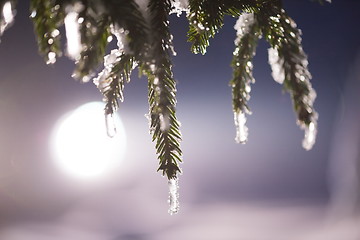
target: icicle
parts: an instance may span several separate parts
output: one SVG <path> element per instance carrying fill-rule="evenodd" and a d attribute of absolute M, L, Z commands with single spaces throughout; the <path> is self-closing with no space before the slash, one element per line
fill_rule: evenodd
<path fill-rule="evenodd" d="M 178 182 L 178 178 L 174 178 L 176 179 L 171 179 L 168 181 L 169 191 L 169 214 L 172 215 L 178 213 L 179 209 L 179 191 L 178 193 L 179 187 Z"/>
<path fill-rule="evenodd" d="M 113 137 L 116 135 L 117 131 L 117 130 L 114 117 L 113 114 L 106 114 L 105 116 L 105 120 L 107 135 L 112 138 Z"/>
<path fill-rule="evenodd" d="M 1 36 L 7 27 L 13 22 L 14 18 L 14 13 L 12 9 L 12 6 L 10 0 L 3 5 L 1 16 L 2 14 L 1 18 L 2 18 L 0 22 L 1 22 L 0 29 L 0 36 Z"/>
<path fill-rule="evenodd" d="M 285 74 L 284 70 L 283 65 L 284 64 L 283 59 L 280 59 L 279 56 L 277 49 L 271 48 L 269 48 L 268 51 L 268 60 L 272 70 L 272 76 L 274 80 L 280 84 L 282 84 L 283 83 L 285 78 Z"/>
<path fill-rule="evenodd" d="M 311 121 L 309 125 L 305 127 L 305 135 L 302 144 L 303 148 L 307 150 L 310 150 L 313 146 L 315 142 L 316 138 L 317 131 L 317 127 L 315 123 Z"/>
<path fill-rule="evenodd" d="M 76 4 L 70 7 L 67 8 L 68 12 L 64 20 L 66 33 L 67 41 L 67 52 L 70 57 L 75 60 L 77 60 L 80 58 L 80 54 L 82 49 L 81 41 L 81 37 L 79 29 L 79 24 L 78 13 L 83 7 L 83 5 L 78 2 Z"/>
<path fill-rule="evenodd" d="M 237 143 L 241 143 L 244 144 L 247 142 L 248 138 L 248 129 L 246 125 L 246 118 L 245 113 L 244 113 L 241 111 L 234 113 L 234 120 L 236 128 L 236 135 L 235 139 Z"/>

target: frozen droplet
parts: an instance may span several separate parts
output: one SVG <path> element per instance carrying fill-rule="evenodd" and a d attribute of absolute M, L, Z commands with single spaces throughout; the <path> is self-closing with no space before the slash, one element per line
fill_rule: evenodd
<path fill-rule="evenodd" d="M 51 38 L 49 39 L 48 40 L 48 44 L 50 44 L 50 45 L 54 43 L 52 42 L 54 42 L 52 38 Z"/>
<path fill-rule="evenodd" d="M 80 53 L 82 49 L 81 41 L 81 37 L 79 29 L 78 17 L 78 13 L 75 11 L 70 11 L 66 16 L 64 20 L 66 33 L 67 41 L 67 52 L 70 57 L 75 60 L 78 60 L 80 57 Z"/>
<path fill-rule="evenodd" d="M 78 23 L 80 24 L 84 22 L 84 18 L 83 17 L 79 17 L 81 18 L 78 18 Z"/>
<path fill-rule="evenodd" d="M 56 53 L 54 52 L 49 52 L 47 58 L 48 56 L 48 59 L 46 63 L 47 64 L 54 64 L 56 61 Z"/>
<path fill-rule="evenodd" d="M 248 138 L 248 129 L 246 125 L 246 118 L 245 113 L 244 113 L 241 111 L 234 113 L 234 120 L 236 128 L 236 135 L 235 139 L 237 143 L 241 143 L 244 144 L 247 142 Z"/>
<path fill-rule="evenodd" d="M 106 114 L 105 117 L 106 131 L 108 136 L 112 138 L 113 137 L 116 135 L 117 131 L 115 121 L 113 114 Z"/>
<path fill-rule="evenodd" d="M 169 214 L 172 215 L 178 213 L 179 209 L 179 191 L 178 178 L 174 178 L 176 179 L 171 179 L 168 181 L 169 191 Z"/>
<path fill-rule="evenodd" d="M 302 145 L 304 149 L 309 150 L 313 147 L 314 144 L 316 139 L 317 129 L 316 124 L 314 122 L 310 122 L 310 124 L 309 125 L 305 127 L 305 135 L 303 140 Z"/>
<path fill-rule="evenodd" d="M 30 16 L 32 18 L 36 17 L 37 12 L 35 11 L 37 10 L 33 10 Z"/>
<path fill-rule="evenodd" d="M 51 35 L 53 38 L 57 37 L 60 33 L 58 29 L 56 29 L 52 31 Z"/>

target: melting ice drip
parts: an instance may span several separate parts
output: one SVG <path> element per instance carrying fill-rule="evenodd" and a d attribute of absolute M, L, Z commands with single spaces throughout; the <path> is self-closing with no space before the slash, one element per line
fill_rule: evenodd
<path fill-rule="evenodd" d="M 234 115 L 234 120 L 236 128 L 236 135 L 235 139 L 237 143 L 241 143 L 244 144 L 247 142 L 248 138 L 248 129 L 246 125 L 246 118 L 245 113 L 241 112 L 235 112 Z"/>
<path fill-rule="evenodd" d="M 117 131 L 115 120 L 113 114 L 106 114 L 105 117 L 106 131 L 108 136 L 112 138 L 113 137 L 116 135 Z"/>
<path fill-rule="evenodd" d="M 178 191 L 179 187 L 178 182 L 178 178 L 174 179 L 170 179 L 168 182 L 169 190 L 169 214 L 172 215 L 178 213 L 179 209 L 179 193 Z"/>

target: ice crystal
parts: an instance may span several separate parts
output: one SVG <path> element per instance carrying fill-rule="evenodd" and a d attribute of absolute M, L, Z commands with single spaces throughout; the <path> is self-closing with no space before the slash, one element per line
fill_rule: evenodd
<path fill-rule="evenodd" d="M 246 125 L 246 118 L 245 113 L 244 113 L 241 111 L 234 113 L 234 120 L 236 128 L 236 135 L 235 139 L 237 143 L 241 143 L 244 144 L 247 142 L 248 138 L 248 129 Z"/>
<path fill-rule="evenodd" d="M 176 179 L 171 179 L 168 181 L 169 191 L 169 214 L 172 215 L 178 213 L 179 209 L 179 191 L 178 193 L 179 187 L 178 182 L 178 178 L 174 178 Z"/>
<path fill-rule="evenodd" d="M 274 80 L 280 84 L 281 84 L 284 82 L 285 76 L 285 72 L 283 67 L 284 63 L 284 61 L 281 57 L 280 59 L 277 49 L 273 48 L 269 48 L 268 51 L 268 60 L 272 70 L 272 76 Z"/>
<path fill-rule="evenodd" d="M 67 41 L 67 52 L 69 56 L 70 57 L 75 60 L 79 60 L 81 51 L 82 50 L 81 37 L 79 29 L 79 22 L 78 13 L 82 10 L 83 6 L 81 3 L 77 2 L 77 3 L 73 5 L 69 5 L 66 10 L 68 11 L 64 20 L 66 33 Z"/>

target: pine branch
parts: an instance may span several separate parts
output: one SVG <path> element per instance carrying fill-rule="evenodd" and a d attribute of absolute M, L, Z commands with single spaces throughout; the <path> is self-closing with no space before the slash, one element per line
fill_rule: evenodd
<path fill-rule="evenodd" d="M 142 61 L 145 57 L 149 43 L 148 35 L 149 30 L 143 15 L 138 6 L 134 0 L 108 0 L 103 2 L 104 3 L 110 17 L 111 24 L 116 28 L 123 31 L 123 37 L 126 42 L 129 46 L 124 46 L 129 48 L 127 53 L 135 56 L 138 61 Z"/>
<path fill-rule="evenodd" d="M 81 39 L 82 48 L 81 51 L 80 56 L 76 61 L 76 66 L 73 75 L 74 78 L 79 79 L 83 82 L 86 82 L 90 80 L 99 64 L 103 61 L 103 59 L 110 34 L 109 24 L 110 24 L 109 20 L 106 15 L 101 13 L 98 6 L 93 6 L 89 3 L 90 4 L 85 5 L 83 10 L 79 13 L 79 17 L 80 21 L 79 28 Z"/>
<path fill-rule="evenodd" d="M 111 115 L 116 112 L 119 106 L 119 99 L 121 102 L 124 100 L 123 91 L 125 82 L 129 82 L 131 73 L 134 67 L 134 58 L 118 50 L 113 50 L 110 54 L 105 57 L 104 70 L 99 73 L 98 77 L 94 79 L 94 82 L 104 96 L 105 106 L 105 115 Z"/>
<path fill-rule="evenodd" d="M 189 0 L 190 12 L 188 16 L 189 26 L 188 37 L 188 41 L 192 43 L 191 50 L 194 54 L 200 53 L 204 55 L 206 53 L 206 49 L 209 45 L 209 40 L 214 37 L 217 32 L 221 29 L 224 23 L 224 16 L 229 15 L 233 17 L 238 17 L 241 13 L 246 12 L 255 12 L 266 3 L 273 0 L 215 0 L 211 1 L 205 0 Z"/>
<path fill-rule="evenodd" d="M 34 27 L 35 32 L 37 37 L 39 52 L 43 55 L 47 64 L 52 64 L 56 62 L 56 58 L 62 55 L 61 47 L 59 27 L 63 24 L 64 14 L 64 10 L 56 1 L 52 0 L 48 1 L 38 0 L 31 0 L 30 5 L 31 17 L 33 21 Z"/>
<path fill-rule="evenodd" d="M 176 83 L 173 77 L 172 68 L 169 51 L 171 50 L 172 43 L 171 41 L 172 37 L 169 31 L 168 20 L 167 18 L 171 9 L 171 2 L 168 0 L 151 0 L 149 4 L 149 11 L 151 19 L 152 34 L 150 56 L 152 56 L 148 66 L 145 66 L 148 77 L 149 96 L 150 113 L 149 111 L 150 131 L 152 135 L 152 140 L 156 142 L 156 148 L 160 165 L 158 169 L 163 171 L 163 174 L 167 176 L 169 180 L 177 178 L 177 173 L 180 172 L 179 164 L 182 160 L 181 157 L 182 153 L 180 146 L 181 135 L 179 129 L 179 123 L 176 118 L 175 112 L 176 102 L 175 93 L 176 95 Z"/>
<path fill-rule="evenodd" d="M 303 50 L 301 43 L 301 32 L 297 28 L 295 23 L 285 12 L 280 6 L 272 5 L 272 14 L 268 15 L 264 14 L 257 14 L 257 18 L 264 34 L 266 38 L 272 47 L 269 51 L 269 62 L 271 65 L 274 79 L 278 82 L 283 84 L 286 91 L 290 93 L 292 99 L 294 110 L 297 116 L 297 122 L 301 128 L 305 130 L 305 137 L 303 143 L 303 147 L 308 150 L 311 149 L 315 141 L 318 115 L 314 109 L 313 104 L 316 94 L 310 83 L 311 75 L 308 69 L 308 62 L 307 57 Z"/>
<path fill-rule="evenodd" d="M 233 71 L 233 78 L 230 82 L 230 86 L 232 87 L 233 107 L 235 124 L 237 128 L 237 134 L 235 139 L 239 143 L 245 143 L 247 140 L 247 127 L 244 125 L 246 120 L 245 114 L 252 114 L 247 103 L 250 98 L 251 84 L 255 82 L 252 73 L 253 65 L 252 60 L 255 55 L 256 47 L 261 34 L 258 23 L 254 17 L 254 14 L 247 13 L 243 13 L 239 18 L 235 26 L 237 30 L 237 38 L 235 42 L 236 47 L 233 53 L 232 65 Z"/>

